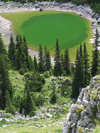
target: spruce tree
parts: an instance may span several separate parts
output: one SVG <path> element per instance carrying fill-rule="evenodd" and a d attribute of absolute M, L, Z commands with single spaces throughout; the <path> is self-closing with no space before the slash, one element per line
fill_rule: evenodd
<path fill-rule="evenodd" d="M 28 48 L 25 36 L 24 35 L 23 42 L 23 51 L 25 54 L 26 58 L 25 61 L 28 69 L 29 68 L 30 70 L 29 61 L 29 57 Z"/>
<path fill-rule="evenodd" d="M 84 84 L 85 86 L 89 85 L 91 76 L 89 64 L 89 58 L 88 60 L 89 55 L 88 55 L 86 47 L 86 43 L 84 43 L 83 57 L 83 61 L 84 75 Z"/>
<path fill-rule="evenodd" d="M 81 60 L 83 56 L 82 49 L 82 45 L 80 43 L 80 54 Z"/>
<path fill-rule="evenodd" d="M 1 35 L 0 33 L 0 54 L 1 54 L 5 55 L 7 52 L 4 45 Z"/>
<path fill-rule="evenodd" d="M 6 97 L 5 95 L 6 99 L 6 104 L 5 111 L 8 113 L 10 113 L 14 115 L 15 113 L 15 109 L 13 105 L 12 104 L 12 103 L 9 92 L 10 91 L 6 90 Z"/>
<path fill-rule="evenodd" d="M 92 64 L 91 62 L 92 66 L 91 71 L 92 76 L 94 76 L 98 73 L 99 61 L 99 53 L 97 48 L 99 44 L 98 37 L 99 39 L 99 35 L 97 29 L 96 28 L 96 33 L 95 37 L 96 35 L 94 46 L 95 44 L 95 50 L 93 52 L 93 57 L 92 55 L 93 59 L 92 57 Z"/>
<path fill-rule="evenodd" d="M 43 63 L 44 66 L 44 71 L 46 71 L 46 62 L 47 50 L 46 46 L 45 45 L 44 52 L 43 62 L 44 64 Z"/>
<path fill-rule="evenodd" d="M 94 44 L 95 48 L 97 48 L 99 44 L 99 39 L 98 41 L 99 37 L 99 34 L 97 29 L 96 28 L 95 40 Z"/>
<path fill-rule="evenodd" d="M 97 47 L 93 52 L 92 62 L 92 66 L 91 71 L 92 76 L 95 76 L 96 75 L 98 71 L 99 61 L 99 53 L 97 49 Z"/>
<path fill-rule="evenodd" d="M 62 52 L 61 54 L 61 58 L 62 70 L 64 67 L 64 57 Z"/>
<path fill-rule="evenodd" d="M 70 62 L 68 49 L 66 49 L 64 55 L 64 70 L 65 70 L 67 75 L 71 74 L 70 73 Z"/>
<path fill-rule="evenodd" d="M 22 66 L 21 56 L 22 52 L 22 45 L 20 41 L 20 35 L 17 35 L 16 38 L 16 48 L 15 59 L 16 57 L 15 65 L 17 70 L 19 70 Z"/>
<path fill-rule="evenodd" d="M 3 109 L 5 108 L 6 102 L 6 96 L 5 98 L 6 94 L 6 90 L 8 90 L 9 93 L 11 98 L 12 98 L 12 85 L 10 81 L 8 72 L 4 58 L 4 57 L 1 53 L 0 56 L 0 108 Z"/>
<path fill-rule="evenodd" d="M 78 97 L 79 93 L 79 89 L 83 87 L 84 85 L 84 77 L 83 70 L 83 66 L 81 62 L 80 52 L 77 48 L 76 58 L 75 65 L 74 75 L 72 85 L 72 97 L 74 98 Z"/>
<path fill-rule="evenodd" d="M 46 57 L 46 64 L 45 65 L 46 71 L 49 71 L 50 70 L 52 66 L 51 63 L 51 59 L 50 55 L 49 50 L 47 50 Z"/>
<path fill-rule="evenodd" d="M 61 63 L 60 50 L 58 40 L 58 38 L 56 42 L 56 47 L 54 60 L 55 64 L 54 65 L 54 75 L 57 76 L 61 75 L 62 73 L 62 67 Z"/>
<path fill-rule="evenodd" d="M 37 60 L 35 54 L 34 57 L 34 67 L 37 72 L 38 70 L 38 65 Z"/>
<path fill-rule="evenodd" d="M 39 56 L 38 54 L 39 60 L 38 58 L 39 62 L 38 64 L 39 66 L 39 72 L 44 72 L 43 59 L 43 50 L 41 44 L 39 46 Z"/>
<path fill-rule="evenodd" d="M 30 113 L 31 111 L 35 111 L 36 109 L 35 110 L 35 105 L 30 92 L 30 84 L 28 80 L 26 80 L 24 94 L 24 105 L 23 106 L 25 110 L 25 115 L 31 114 Z"/>
<path fill-rule="evenodd" d="M 15 45 L 14 40 L 12 36 L 12 34 L 10 38 L 10 43 L 8 49 L 8 56 L 11 61 L 12 65 L 15 66 Z"/>
<path fill-rule="evenodd" d="M 34 63 L 31 57 L 32 56 L 28 56 L 29 68 L 29 70 L 34 70 Z"/>
<path fill-rule="evenodd" d="M 25 71 L 26 69 L 27 66 L 26 65 L 26 60 L 25 62 L 26 57 L 24 52 L 22 52 L 21 57 L 22 66 L 21 66 Z"/>

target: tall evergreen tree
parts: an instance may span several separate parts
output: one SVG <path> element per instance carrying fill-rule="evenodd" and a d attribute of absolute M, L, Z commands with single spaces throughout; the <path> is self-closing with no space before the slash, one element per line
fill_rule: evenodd
<path fill-rule="evenodd" d="M 98 71 L 99 59 L 99 53 L 97 49 L 97 47 L 93 52 L 92 62 L 92 66 L 91 71 L 92 76 L 95 76 L 96 75 Z"/>
<path fill-rule="evenodd" d="M 34 57 L 34 67 L 37 72 L 38 70 L 38 65 L 37 60 L 35 54 Z"/>
<path fill-rule="evenodd" d="M 12 85 L 10 81 L 8 72 L 4 58 L 4 57 L 1 53 L 0 56 L 0 108 L 3 109 L 5 108 L 6 102 L 6 97 L 5 99 L 6 94 L 6 90 L 8 90 L 9 93 L 11 98 L 12 98 Z"/>
<path fill-rule="evenodd" d="M 34 63 L 31 57 L 32 56 L 28 56 L 29 68 L 29 70 L 34 70 Z"/>
<path fill-rule="evenodd" d="M 10 42 L 8 50 L 8 56 L 11 61 L 13 66 L 15 66 L 15 45 L 14 40 L 11 34 L 10 41 Z"/>
<path fill-rule="evenodd" d="M 25 36 L 24 35 L 23 42 L 23 51 L 25 54 L 26 58 L 25 61 L 28 69 L 29 68 L 30 70 L 29 61 L 29 57 L 28 48 Z"/>
<path fill-rule="evenodd" d="M 35 105 L 30 92 L 30 87 L 29 82 L 30 81 L 26 80 L 25 87 L 24 93 L 25 91 L 24 96 L 24 106 L 23 104 L 25 111 L 25 115 L 28 115 L 31 111 L 35 111 L 36 109 L 35 110 Z"/>
<path fill-rule="evenodd" d="M 86 43 L 84 43 L 83 57 L 83 61 L 84 75 L 84 82 L 85 86 L 89 85 L 91 76 L 89 64 L 89 58 L 88 60 L 89 55 L 88 55 L 86 47 Z"/>
<path fill-rule="evenodd" d="M 39 71 L 42 72 L 44 71 L 43 60 L 43 50 L 41 44 L 39 46 L 39 56 L 38 54 L 39 58 L 38 61 L 39 59 Z"/>
<path fill-rule="evenodd" d="M 54 75 L 57 76 L 61 75 L 62 73 L 62 67 L 61 63 L 60 50 L 58 40 L 58 38 L 56 42 L 56 47 L 54 61 L 55 61 L 54 70 Z"/>
<path fill-rule="evenodd" d="M 51 59 L 50 55 L 49 50 L 47 50 L 46 57 L 46 62 L 45 67 L 47 72 L 49 69 L 51 69 L 52 65 L 51 64 Z"/>
<path fill-rule="evenodd" d="M 62 68 L 64 68 L 64 57 L 62 52 L 61 54 L 61 60 Z"/>
<path fill-rule="evenodd" d="M 7 52 L 4 45 L 1 35 L 0 33 L 0 54 L 1 54 L 5 55 Z"/>
<path fill-rule="evenodd" d="M 80 56 L 82 60 L 83 55 L 81 54 L 83 54 L 82 51 L 82 45 L 80 43 Z"/>
<path fill-rule="evenodd" d="M 71 74 L 70 73 L 70 62 L 68 49 L 66 49 L 64 55 L 64 70 L 65 70 L 67 75 Z"/>
<path fill-rule="evenodd" d="M 99 37 L 99 35 L 97 29 L 96 28 L 96 33 L 95 37 L 96 35 L 94 46 L 95 44 L 95 50 L 93 52 L 93 57 L 91 65 L 92 64 L 91 72 L 92 76 L 95 76 L 97 74 L 99 65 L 99 53 L 97 48 L 99 43 L 98 39 Z"/>
<path fill-rule="evenodd" d="M 16 51 L 15 56 L 16 60 L 15 63 L 16 61 L 15 65 L 17 70 L 19 70 L 22 66 L 21 58 L 22 50 L 22 45 L 20 41 L 20 35 L 17 35 L 16 38 Z"/>
<path fill-rule="evenodd" d="M 43 62 L 44 64 L 43 63 L 44 66 L 44 71 L 46 71 L 46 62 L 47 50 L 46 46 L 45 45 L 44 52 Z"/>
<path fill-rule="evenodd" d="M 83 70 L 83 66 L 81 62 L 80 51 L 77 49 L 76 57 L 75 66 L 74 74 L 72 86 L 72 97 L 75 97 L 73 98 L 78 97 L 79 93 L 79 88 L 82 88 L 84 85 L 84 77 Z"/>
<path fill-rule="evenodd" d="M 25 62 L 26 57 L 24 52 L 22 52 L 21 57 L 22 66 L 21 67 L 26 70 L 27 65 L 26 67 L 26 60 Z"/>
<path fill-rule="evenodd" d="M 96 28 L 95 40 L 94 44 L 95 48 L 97 48 L 99 44 L 99 39 L 98 41 L 99 37 L 99 34 L 97 29 Z"/>
<path fill-rule="evenodd" d="M 13 105 L 12 104 L 12 103 L 9 92 L 10 91 L 6 90 L 6 97 L 5 95 L 6 99 L 6 104 L 5 111 L 8 113 L 12 113 L 14 116 L 15 112 L 15 109 Z"/>

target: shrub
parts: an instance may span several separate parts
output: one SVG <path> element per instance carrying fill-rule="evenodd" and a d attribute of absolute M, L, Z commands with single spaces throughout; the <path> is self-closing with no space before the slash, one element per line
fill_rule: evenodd
<path fill-rule="evenodd" d="M 97 95 L 94 93 L 92 93 L 91 96 L 94 101 L 98 101 L 98 95 Z"/>
<path fill-rule="evenodd" d="M 44 98 L 40 95 L 39 95 L 36 101 L 36 105 L 38 106 L 42 106 L 44 102 Z"/>
<path fill-rule="evenodd" d="M 23 74 L 27 71 L 23 68 L 20 68 L 19 71 L 20 74 L 23 75 L 25 75 Z"/>
<path fill-rule="evenodd" d="M 84 127 L 78 127 L 78 133 L 84 133 Z"/>
<path fill-rule="evenodd" d="M 47 70 L 44 74 L 45 79 L 46 78 L 49 78 L 50 76 L 48 71 Z"/>
<path fill-rule="evenodd" d="M 30 117 L 35 116 L 35 112 L 33 111 L 32 110 L 29 114 Z"/>
<path fill-rule="evenodd" d="M 13 119 L 15 117 L 10 113 L 6 113 L 4 118 L 8 118 Z"/>
<path fill-rule="evenodd" d="M 51 100 L 49 101 L 53 104 L 56 103 L 57 97 L 55 90 L 55 85 L 53 83 L 53 89 L 52 87 L 53 91 L 52 89 Z"/>

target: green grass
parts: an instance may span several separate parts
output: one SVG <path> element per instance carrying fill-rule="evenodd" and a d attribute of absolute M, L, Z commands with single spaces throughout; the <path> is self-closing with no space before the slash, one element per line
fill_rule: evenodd
<path fill-rule="evenodd" d="M 72 61 L 76 60 L 75 59 L 75 56 L 76 50 L 80 43 L 82 43 L 82 45 L 85 41 L 87 43 L 87 47 L 89 55 L 91 56 L 92 46 L 90 43 L 89 39 L 93 37 L 92 30 L 90 26 L 90 22 L 87 20 L 80 17 L 80 16 L 73 13 L 68 13 L 55 11 L 44 11 L 42 12 L 17 12 L 12 14 L 10 13 L 0 14 L 2 16 L 7 19 L 11 21 L 13 25 L 12 24 L 12 29 L 15 34 L 19 33 L 26 36 L 26 39 L 28 43 L 30 48 L 37 50 L 38 50 L 40 43 L 44 48 L 45 44 L 49 49 L 52 56 L 54 56 L 54 52 L 56 41 L 57 37 L 58 38 L 59 44 L 62 51 L 63 53 L 64 49 L 69 48 L 69 52 L 71 60 Z"/>
<path fill-rule="evenodd" d="M 12 124 L 8 124 L 7 122 L 3 121 L 2 120 L 1 127 L 3 124 L 7 124 L 7 126 L 5 127 L 0 128 L 0 133 L 9 133 L 7 132 L 11 133 L 9 132 L 14 133 L 14 132 L 19 133 L 61 133 L 62 128 L 63 124 L 62 122 L 63 122 L 66 120 L 62 118 L 64 117 L 65 119 L 66 115 L 63 115 L 63 117 L 59 119 L 41 119 L 36 121 L 32 119 L 30 120 L 20 120 L 22 119 L 13 122 Z M 39 124 L 39 127 L 36 128 L 35 125 L 38 124 Z"/>

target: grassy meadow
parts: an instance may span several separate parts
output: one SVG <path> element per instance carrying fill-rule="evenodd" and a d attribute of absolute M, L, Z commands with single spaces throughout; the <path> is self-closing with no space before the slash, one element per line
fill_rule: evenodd
<path fill-rule="evenodd" d="M 74 13 L 70 13 L 55 11 L 44 11 L 40 12 L 22 12 L 8 13 L 4 13 L 0 14 L 3 17 L 11 21 L 12 23 L 12 30 L 14 34 L 16 34 L 18 33 L 24 36 L 24 34 L 28 43 L 29 48 L 31 48 L 37 50 L 38 50 L 39 46 L 40 43 L 44 49 L 45 46 L 50 50 L 51 56 L 54 56 L 55 45 L 56 43 L 56 39 L 58 39 L 60 48 L 62 52 L 67 48 L 69 48 L 69 52 L 71 61 L 75 61 L 75 58 L 76 50 L 79 45 L 80 44 L 84 44 L 84 42 L 86 42 L 88 51 L 88 53 L 90 56 L 90 61 L 91 59 L 91 55 L 92 55 L 91 51 L 93 50 L 93 47 L 89 40 L 90 39 L 93 37 L 92 28 L 91 30 L 90 22 L 87 20 L 83 18 L 82 18 Z"/>

